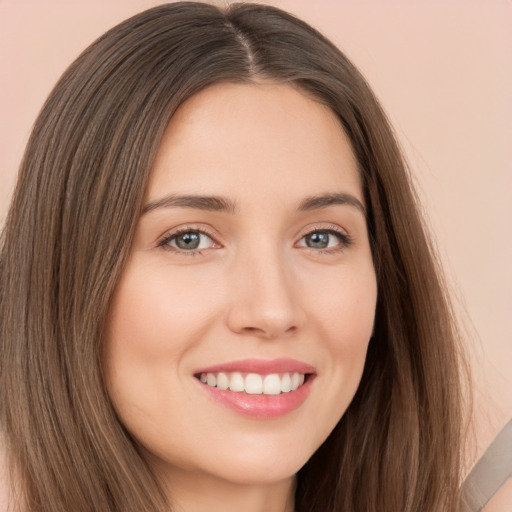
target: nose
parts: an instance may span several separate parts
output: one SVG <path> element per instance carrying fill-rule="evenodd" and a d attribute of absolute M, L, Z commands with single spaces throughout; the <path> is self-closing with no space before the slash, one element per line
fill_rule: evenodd
<path fill-rule="evenodd" d="M 246 335 L 267 339 L 273 339 L 293 334 L 302 324 L 304 315 L 301 308 L 297 286 L 291 267 L 280 254 L 278 250 L 272 251 L 258 251 L 239 259 L 230 278 L 230 303 L 227 314 L 228 327 L 237 334 Z"/>

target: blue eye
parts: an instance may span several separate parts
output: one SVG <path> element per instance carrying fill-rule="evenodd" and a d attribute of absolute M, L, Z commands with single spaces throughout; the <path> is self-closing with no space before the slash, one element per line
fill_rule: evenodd
<path fill-rule="evenodd" d="M 332 230 L 315 230 L 302 237 L 298 245 L 302 247 L 307 247 L 313 249 L 325 250 L 326 249 L 334 249 L 338 248 L 341 249 L 349 245 L 351 241 L 348 235 Z"/>
<path fill-rule="evenodd" d="M 159 246 L 166 247 L 170 247 L 177 250 L 190 252 L 194 251 L 198 251 L 212 247 L 215 244 L 212 238 L 202 231 L 189 229 L 177 232 L 167 237 L 159 243 Z"/>
<path fill-rule="evenodd" d="M 332 245 L 332 238 L 334 238 L 331 233 L 321 232 L 315 232 L 309 234 L 304 237 L 306 246 L 313 248 L 323 249 L 327 248 Z"/>

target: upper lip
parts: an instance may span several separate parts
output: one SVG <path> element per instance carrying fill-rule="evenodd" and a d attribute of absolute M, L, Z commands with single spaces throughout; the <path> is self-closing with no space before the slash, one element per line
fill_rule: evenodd
<path fill-rule="evenodd" d="M 316 373 L 316 369 L 310 365 L 300 361 L 288 358 L 280 358 L 271 360 L 257 359 L 244 359 L 222 363 L 198 369 L 194 374 L 208 373 L 231 372 L 252 373 L 263 374 L 263 375 L 275 373 L 291 373 L 312 374 Z"/>

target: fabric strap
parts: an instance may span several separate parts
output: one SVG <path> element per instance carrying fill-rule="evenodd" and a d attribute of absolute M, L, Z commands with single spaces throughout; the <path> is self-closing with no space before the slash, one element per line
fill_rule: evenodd
<path fill-rule="evenodd" d="M 499 433 L 491 444 L 478 461 L 466 479 L 463 485 L 463 501 L 466 512 L 476 512 L 480 511 L 505 482 L 512 477 L 512 421 L 511 419 Z"/>

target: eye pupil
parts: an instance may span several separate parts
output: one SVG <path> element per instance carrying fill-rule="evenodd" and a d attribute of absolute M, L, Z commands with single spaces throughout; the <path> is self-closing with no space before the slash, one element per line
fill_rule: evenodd
<path fill-rule="evenodd" d="M 180 235 L 176 237 L 175 242 L 177 247 L 181 249 L 188 250 L 193 250 L 198 248 L 200 243 L 200 234 L 196 232 L 188 232 Z"/>
<path fill-rule="evenodd" d="M 313 248 L 320 248 L 320 249 L 328 247 L 329 243 L 329 234 L 324 232 L 316 232 L 306 235 L 306 246 Z"/>

